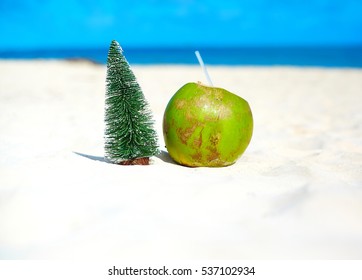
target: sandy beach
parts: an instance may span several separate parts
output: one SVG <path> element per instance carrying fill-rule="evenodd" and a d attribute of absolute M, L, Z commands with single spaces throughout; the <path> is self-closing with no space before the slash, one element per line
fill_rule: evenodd
<path fill-rule="evenodd" d="M 162 133 L 162 118 L 165 107 L 172 95 L 187 82 L 206 81 L 199 66 L 173 65 L 131 66 L 153 112 L 162 154 L 153 158 L 150 166 L 122 166 L 106 163 L 103 158 L 104 105 L 106 66 L 83 61 L 21 60 L 0 60 L 0 259 L 167 259 L 362 259 L 362 69 L 338 68 L 258 67 L 234 67 L 214 66 L 208 68 L 215 86 L 222 87 L 241 96 L 249 102 L 254 116 L 254 133 L 250 145 L 242 157 L 233 166 L 222 168 L 188 168 L 173 163 L 165 149 Z"/>

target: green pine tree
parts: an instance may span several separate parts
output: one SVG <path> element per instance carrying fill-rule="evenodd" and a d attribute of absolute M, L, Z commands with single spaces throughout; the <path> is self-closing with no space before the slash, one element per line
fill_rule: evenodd
<path fill-rule="evenodd" d="M 106 159 L 113 163 L 120 164 L 148 164 L 149 157 L 159 154 L 157 134 L 153 128 L 153 121 L 151 112 L 140 87 L 136 80 L 135 76 L 131 69 L 129 64 L 122 53 L 123 51 L 117 41 L 113 40 L 109 49 L 107 63 L 106 91 L 105 110 L 105 155 Z"/>

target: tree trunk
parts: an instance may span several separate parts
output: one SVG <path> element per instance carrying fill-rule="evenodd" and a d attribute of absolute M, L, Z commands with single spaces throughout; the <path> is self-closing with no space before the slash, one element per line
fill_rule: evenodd
<path fill-rule="evenodd" d="M 123 165 L 149 165 L 149 157 L 144 157 L 140 158 L 137 158 L 124 161 L 123 161 L 118 164 Z"/>

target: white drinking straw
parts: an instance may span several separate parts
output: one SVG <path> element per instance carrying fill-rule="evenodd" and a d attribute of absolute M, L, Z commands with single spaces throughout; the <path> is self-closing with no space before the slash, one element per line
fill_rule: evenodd
<path fill-rule="evenodd" d="M 203 70 L 208 82 L 210 86 L 213 86 L 213 84 L 209 75 L 206 67 L 201 56 L 199 51 L 195 51 L 195 54 L 198 60 L 200 65 Z"/>

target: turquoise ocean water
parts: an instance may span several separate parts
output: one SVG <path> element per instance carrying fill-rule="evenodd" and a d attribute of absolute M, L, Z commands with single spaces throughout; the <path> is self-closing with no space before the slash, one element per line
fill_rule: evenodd
<path fill-rule="evenodd" d="M 197 64 L 194 50 L 199 50 L 207 64 L 216 65 L 284 65 L 338 67 L 362 67 L 362 0 L 316 0 L 294 1 L 250 0 L 186 0 L 110 0 L 104 1 L 82 0 L 0 0 L 0 58 L 30 59 L 35 58 L 88 59 L 98 63 L 105 63 L 109 44 L 113 38 L 119 41 L 129 62 L 133 64 Z"/>
<path fill-rule="evenodd" d="M 249 66 L 301 66 L 324 67 L 345 67 L 362 68 L 362 47 L 355 46 L 353 47 L 268 47 L 220 48 L 200 48 L 199 50 L 206 64 L 212 65 Z M 194 53 L 196 49 L 190 48 L 128 48 L 123 50 L 125 55 L 130 64 L 197 64 L 198 62 Z M 68 59 L 73 60 L 84 59 L 102 64 L 106 63 L 108 48 L 84 49 L 54 49 L 17 51 L 13 50 L 9 51 L 0 51 L 0 59 Z"/>

